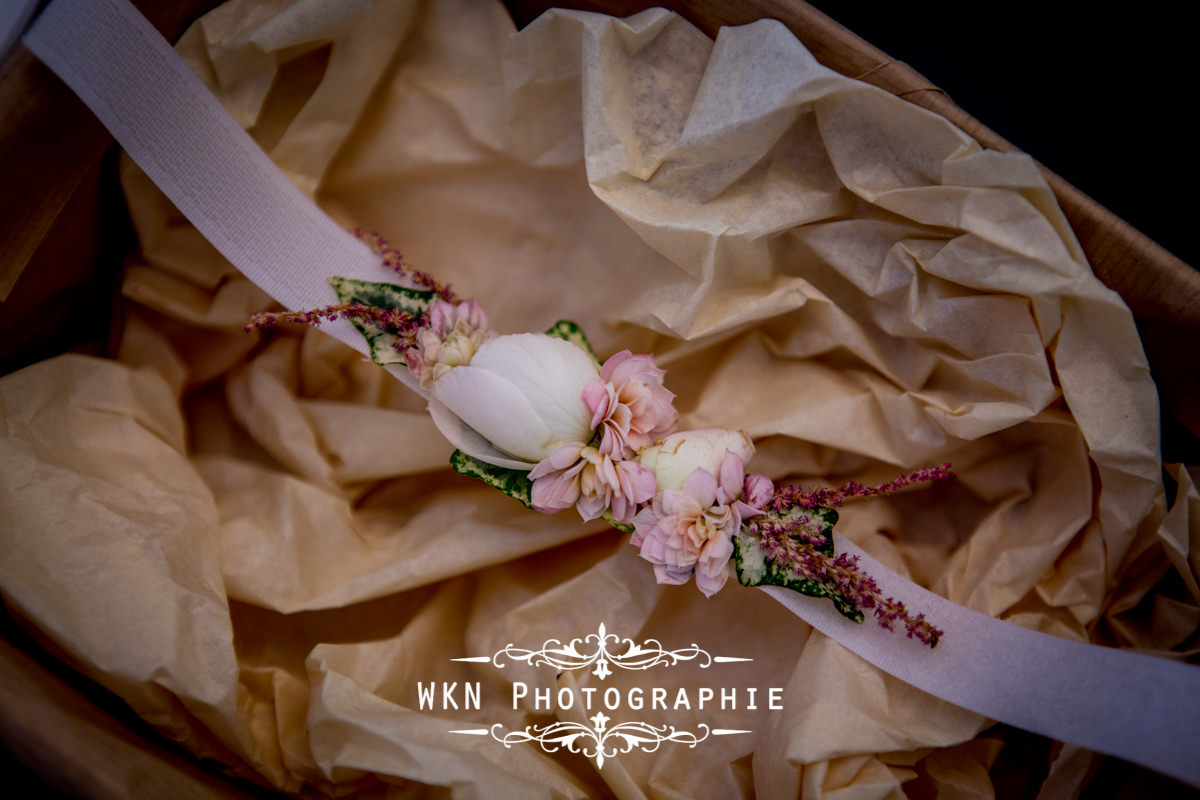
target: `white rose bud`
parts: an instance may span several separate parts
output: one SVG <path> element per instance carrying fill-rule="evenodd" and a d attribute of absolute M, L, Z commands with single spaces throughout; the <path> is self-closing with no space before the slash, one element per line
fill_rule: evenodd
<path fill-rule="evenodd" d="M 583 387 L 599 376 L 599 369 L 589 355 L 574 344 L 544 334 L 505 335 L 483 343 L 465 366 L 455 366 L 433 381 L 430 410 L 435 423 L 446 438 L 463 452 L 488 463 L 516 469 L 530 469 L 564 443 L 588 443 L 592 437 L 591 413 L 583 399 Z"/>
<path fill-rule="evenodd" d="M 657 444 L 644 450 L 638 458 L 639 462 L 654 473 L 659 491 L 682 489 L 685 480 L 696 468 L 703 468 L 715 477 L 719 476 L 721 463 L 727 450 L 736 454 L 744 464 L 748 463 L 755 451 L 752 441 L 745 432 L 720 429 L 708 429 L 675 433 Z"/>

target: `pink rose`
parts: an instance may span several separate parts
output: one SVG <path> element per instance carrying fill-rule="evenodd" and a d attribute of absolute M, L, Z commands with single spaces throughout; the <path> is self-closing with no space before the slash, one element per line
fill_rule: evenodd
<path fill-rule="evenodd" d="M 696 468 L 685 480 L 681 489 L 664 490 L 654 497 L 652 504 L 634 517 L 635 533 L 630 541 L 640 548 L 642 557 L 654 564 L 656 580 L 664 584 L 683 584 L 694 573 L 697 586 L 707 597 L 722 589 L 728 574 L 726 565 L 733 552 L 733 538 L 745 518 L 759 514 L 773 492 L 771 481 L 760 475 L 745 477 L 741 459 L 736 453 L 727 450 L 716 475 L 703 468 Z"/>
<path fill-rule="evenodd" d="M 669 433 L 678 416 L 673 404 L 674 395 L 663 384 L 664 371 L 656 367 L 651 355 L 633 355 L 628 349 L 611 356 L 602 367 L 600 378 L 589 383 L 584 389 L 583 398 L 593 413 L 591 425 L 601 430 L 600 452 L 621 459 L 628 459 Z"/>

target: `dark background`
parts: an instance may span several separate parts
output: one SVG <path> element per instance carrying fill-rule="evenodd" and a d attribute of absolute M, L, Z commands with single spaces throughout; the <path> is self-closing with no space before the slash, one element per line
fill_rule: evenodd
<path fill-rule="evenodd" d="M 1195 199 L 1190 194 L 1199 177 L 1194 109 L 1197 105 L 1197 35 L 1194 17 L 1183 12 L 1189 5 L 1154 0 L 1116 5 L 1055 0 L 996 3 L 985 8 L 976 3 L 809 0 L 816 7 L 892 57 L 916 69 L 977 119 L 1194 267 L 1200 266 Z"/>
<path fill-rule="evenodd" d="M 987 6 L 958 0 L 808 0 L 810 4 L 896 60 L 907 63 L 988 128 L 1033 157 L 1192 266 L 1200 266 L 1200 247 L 1194 242 L 1191 188 L 1200 176 L 1191 111 L 1196 104 L 1196 26 L 1187 3 L 1148 0 L 1120 5 L 1072 0 L 1009 0 Z M 694 21 L 719 16 L 745 23 L 776 6 L 786 8 L 789 0 L 569 0 L 562 5 L 625 16 L 658 2 Z M 556 2 L 552 0 L 503 0 L 520 28 Z"/>

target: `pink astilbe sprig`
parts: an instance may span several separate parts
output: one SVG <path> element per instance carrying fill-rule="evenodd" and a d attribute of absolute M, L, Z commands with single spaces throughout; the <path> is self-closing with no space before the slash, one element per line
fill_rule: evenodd
<path fill-rule="evenodd" d="M 301 324 L 316 325 L 341 318 L 373 322 L 398 336 L 410 338 L 427 322 L 424 315 L 415 315 L 408 312 L 356 303 L 347 303 L 300 311 L 280 311 L 254 313 L 244 330 L 248 332 L 270 328 L 285 324 Z"/>
<path fill-rule="evenodd" d="M 761 545 L 767 552 L 770 559 L 778 564 L 787 564 L 798 558 L 802 550 L 821 547 L 826 541 L 824 536 L 814 529 L 812 520 L 806 515 L 790 520 L 781 520 L 765 517 L 748 522 L 746 528 L 758 538 Z"/>
<path fill-rule="evenodd" d="M 831 557 L 819 551 L 811 550 L 795 567 L 802 576 L 824 583 L 832 583 L 840 594 L 856 608 L 862 611 L 872 611 L 878 624 L 886 630 L 894 631 L 898 622 L 904 626 L 908 638 L 915 638 L 932 648 L 936 646 L 944 632 L 925 619 L 924 614 L 911 615 L 901 601 L 883 595 L 875 580 L 860 570 L 857 556 L 844 553 Z"/>
<path fill-rule="evenodd" d="M 910 485 L 948 480 L 955 478 L 948 462 L 937 467 L 923 468 L 881 484 L 870 486 L 855 482 L 849 482 L 835 489 L 826 488 L 804 489 L 793 486 L 778 487 L 768 507 L 775 511 L 783 511 L 792 508 L 810 509 L 820 507 L 838 507 L 847 499 L 893 494 Z"/>
<path fill-rule="evenodd" d="M 365 231 L 360 228 L 354 228 L 352 234 L 369 246 L 374 253 L 379 256 L 385 267 L 427 289 L 435 291 L 442 299 L 450 303 L 456 304 L 460 301 L 448 284 L 442 283 L 428 273 L 413 269 L 405 263 L 403 255 L 378 233 Z"/>
<path fill-rule="evenodd" d="M 930 647 L 935 647 L 944 632 L 925 619 L 924 614 L 911 615 L 903 603 L 883 594 L 875 580 L 861 570 L 857 556 L 843 553 L 833 556 L 819 549 L 826 542 L 813 519 L 803 515 L 792 520 L 784 521 L 760 519 L 747 523 L 746 530 L 755 537 L 769 560 L 777 565 L 794 569 L 798 577 L 831 587 L 856 610 L 872 612 L 880 626 L 890 631 L 895 630 L 898 623 L 903 625 L 908 637 L 917 639 Z"/>

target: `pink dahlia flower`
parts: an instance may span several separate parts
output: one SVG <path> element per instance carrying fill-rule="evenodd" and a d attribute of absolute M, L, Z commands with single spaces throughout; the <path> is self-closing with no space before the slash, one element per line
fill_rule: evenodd
<path fill-rule="evenodd" d="M 707 597 L 722 589 L 728 574 L 727 563 L 733 552 L 733 538 L 745 518 L 761 513 L 774 490 L 771 482 L 762 475 L 744 476 L 741 457 L 727 450 L 716 475 L 703 468 L 696 468 L 685 480 L 681 489 L 664 491 L 655 496 L 651 504 L 634 517 L 635 533 L 630 541 L 640 548 L 641 557 L 653 563 L 657 582 L 665 584 L 684 584 L 694 573 L 697 586 Z"/>
<path fill-rule="evenodd" d="M 468 364 L 477 350 L 489 337 L 486 316 L 481 306 L 475 300 L 468 300 L 457 305 L 438 299 L 429 311 L 429 325 L 418 330 L 415 345 L 406 352 L 406 361 L 410 371 L 420 382 L 422 388 L 429 390 L 434 382 L 452 368 Z"/>
<path fill-rule="evenodd" d="M 634 355 L 627 349 L 611 356 L 601 368 L 601 377 L 585 386 L 583 397 L 593 415 L 590 425 L 601 430 L 600 452 L 618 459 L 628 459 L 670 432 L 678 416 L 673 404 L 674 394 L 663 386 L 664 371 L 656 367 L 652 355 Z"/>
<path fill-rule="evenodd" d="M 550 513 L 575 505 L 584 520 L 596 519 L 608 508 L 616 520 L 623 523 L 631 523 L 639 507 L 655 495 L 655 479 L 653 473 L 636 462 L 616 460 L 595 448 L 575 442 L 561 446 L 540 462 L 528 475 L 532 482 L 532 505 L 539 511 Z"/>

